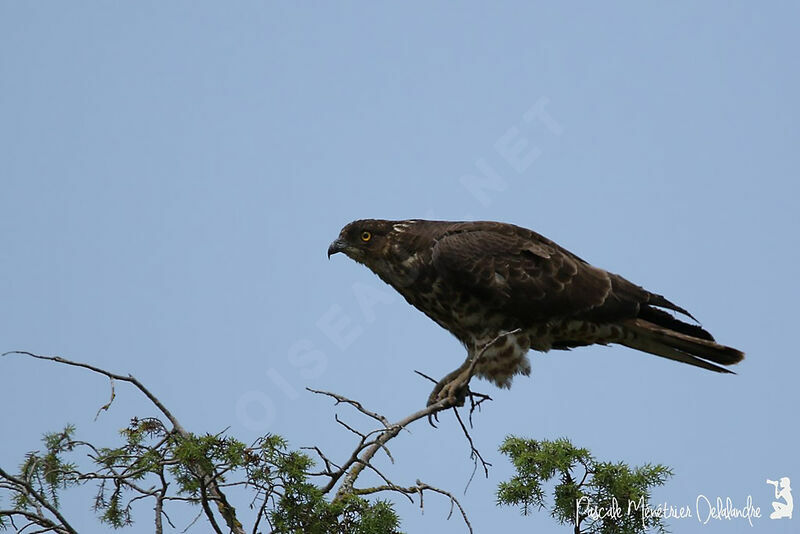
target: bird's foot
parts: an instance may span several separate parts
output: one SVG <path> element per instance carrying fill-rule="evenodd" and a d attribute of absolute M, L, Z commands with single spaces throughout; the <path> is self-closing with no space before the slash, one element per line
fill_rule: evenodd
<path fill-rule="evenodd" d="M 459 407 L 464 405 L 466 398 L 470 392 L 469 387 L 469 383 L 471 376 L 459 369 L 458 371 L 450 374 L 437 383 L 430 395 L 427 404 L 429 406 L 445 400 L 448 407 Z"/>

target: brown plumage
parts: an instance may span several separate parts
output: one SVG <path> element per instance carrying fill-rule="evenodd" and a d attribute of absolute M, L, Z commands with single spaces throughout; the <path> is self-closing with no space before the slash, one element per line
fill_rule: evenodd
<path fill-rule="evenodd" d="M 476 374 L 503 387 L 509 387 L 514 374 L 530 374 L 530 364 L 525 354 L 530 349 L 544 351 L 596 344 L 618 343 L 635 349 L 718 372 L 732 372 L 720 366 L 735 364 L 743 359 L 743 353 L 733 348 L 717 344 L 711 334 L 699 326 L 676 318 L 669 310 L 694 319 L 688 312 L 660 295 L 647 291 L 619 276 L 595 267 L 548 239 L 530 230 L 509 224 L 494 222 L 475 222 L 358 220 L 346 225 L 328 250 L 328 256 L 340 252 L 365 265 L 398 291 L 410 303 L 457 337 L 468 350 L 467 363 L 488 343 L 501 334 L 519 329 L 519 333 L 505 337 L 490 347 L 475 368 Z"/>

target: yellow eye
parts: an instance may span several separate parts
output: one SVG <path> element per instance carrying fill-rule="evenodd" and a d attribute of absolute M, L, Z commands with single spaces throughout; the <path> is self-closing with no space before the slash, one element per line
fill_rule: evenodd
<path fill-rule="evenodd" d="M 368 231 L 363 231 L 365 232 L 362 232 L 360 237 L 363 242 L 368 242 L 372 238 L 372 234 Z"/>

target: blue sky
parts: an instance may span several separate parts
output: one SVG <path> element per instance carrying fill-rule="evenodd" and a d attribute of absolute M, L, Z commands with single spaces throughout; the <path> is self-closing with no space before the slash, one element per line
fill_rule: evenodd
<path fill-rule="evenodd" d="M 666 463 L 677 473 L 656 497 L 675 505 L 694 504 L 697 495 L 729 497 L 741 506 L 749 494 L 768 516 L 772 490 L 763 480 L 789 475 L 800 488 L 797 417 L 798 192 L 800 133 L 797 4 L 728 2 L 649 4 L 438 3 L 434 5 L 157 2 L 129 4 L 3 2 L 0 16 L 0 350 L 21 349 L 64 356 L 136 376 L 155 391 L 190 430 L 214 432 L 225 428 L 248 442 L 263 432 L 281 433 L 295 446 L 317 444 L 342 460 L 354 441 L 333 419 L 334 412 L 365 429 L 368 422 L 304 391 L 306 386 L 347 394 L 395 420 L 422 406 L 431 387 L 411 372 L 413 368 L 440 377 L 463 361 L 463 347 L 363 268 L 341 256 L 326 260 L 326 247 L 346 222 L 363 217 L 503 220 L 535 229 L 598 266 L 617 272 L 689 309 L 720 341 L 748 352 L 736 376 L 719 376 L 617 347 L 533 354 L 533 374 L 505 392 L 476 383 L 496 399 L 478 416 L 473 437 L 493 467 L 488 481 L 477 476 L 462 500 L 477 531 L 558 531 L 546 515 L 523 518 L 514 510 L 494 507 L 494 488 L 512 472 L 495 448 L 509 432 L 539 439 L 567 436 L 602 459 Z M 130 418 L 153 410 L 121 385 L 113 412 L 92 420 L 109 393 L 101 378 L 37 362 L 8 358 L 0 361 L 2 421 L 0 465 L 13 467 L 44 432 L 72 421 L 87 438 L 107 439 Z M 417 478 L 461 494 L 472 470 L 466 443 L 451 416 L 436 431 L 420 423 L 393 445 L 396 464 L 383 466 L 398 482 L 411 484 Z M 424 513 L 400 499 L 397 506 L 407 532 L 464 532 L 457 517 L 447 522 L 448 502 L 430 496 Z M 753 532 L 743 520 L 700 525 L 696 520 L 671 522 L 678 532 Z M 792 532 L 794 521 L 759 519 L 758 532 Z M 83 532 L 103 532 L 89 514 L 75 521 Z M 147 506 L 137 528 L 149 529 Z M 88 501 L 67 502 L 83 513 Z"/>

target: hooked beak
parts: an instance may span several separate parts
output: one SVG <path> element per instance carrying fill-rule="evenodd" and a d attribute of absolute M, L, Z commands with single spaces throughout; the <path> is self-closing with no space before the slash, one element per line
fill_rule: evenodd
<path fill-rule="evenodd" d="M 329 259 L 334 254 L 339 252 L 343 252 L 347 247 L 347 242 L 340 238 L 338 238 L 332 242 L 328 249 L 327 254 Z"/>

